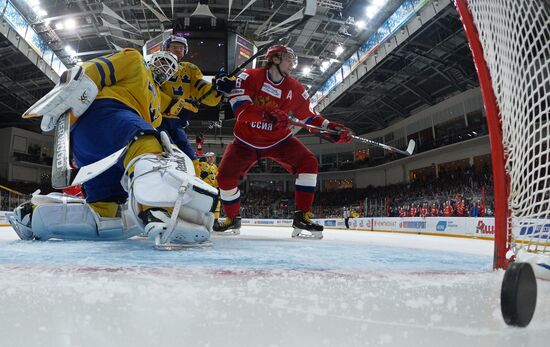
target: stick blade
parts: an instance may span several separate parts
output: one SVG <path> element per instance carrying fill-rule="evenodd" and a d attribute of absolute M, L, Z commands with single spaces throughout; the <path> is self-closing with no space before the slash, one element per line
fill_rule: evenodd
<path fill-rule="evenodd" d="M 414 140 L 412 138 L 409 142 L 406 152 L 409 154 L 407 155 L 412 155 L 414 151 L 416 144 Z"/>
<path fill-rule="evenodd" d="M 127 147 L 123 147 L 116 152 L 98 161 L 91 164 L 85 166 L 79 169 L 70 186 L 81 184 L 95 177 L 104 172 L 111 167 L 117 163 L 117 162 L 127 150 Z"/>

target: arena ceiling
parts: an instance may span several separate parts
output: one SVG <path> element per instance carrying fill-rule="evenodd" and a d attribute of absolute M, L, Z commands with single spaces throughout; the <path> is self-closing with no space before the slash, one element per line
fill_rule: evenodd
<path fill-rule="evenodd" d="M 467 41 L 455 9 L 450 5 L 415 33 L 407 42 L 396 49 L 349 90 L 323 111 L 326 116 L 349 125 L 357 134 L 383 128 L 396 121 L 408 117 L 413 110 L 432 105 L 449 96 L 473 87 L 478 84 Z M 197 7 L 198 0 L 39 0 L 40 6 L 47 14 L 39 18 L 28 3 L 34 4 L 37 0 L 11 0 L 34 25 L 35 30 L 46 40 L 67 66 L 116 51 L 117 47 L 131 47 L 142 49 L 138 42 L 147 40 L 172 27 L 171 19 L 182 20 L 191 15 Z M 401 0 L 387 0 L 376 16 L 368 21 L 365 29 L 359 30 L 351 23 L 350 16 L 356 21 L 362 19 L 366 6 L 375 0 L 318 0 L 318 14 L 304 26 L 292 32 L 286 42 L 294 48 L 299 57 L 299 66 L 294 75 L 312 91 L 316 91 L 339 66 L 336 62 L 325 72 L 320 71 L 321 61 L 332 58 L 343 63 L 402 2 Z M 38 131 L 37 123 L 20 119 L 21 113 L 50 89 L 54 84 L 4 37 L 0 36 L 0 127 L 15 126 Z M 257 0 L 249 7 L 250 0 L 232 0 L 230 19 L 227 0 L 203 0 L 216 18 L 216 27 L 223 26 L 256 41 L 267 40 L 257 35 L 271 16 L 271 23 L 280 23 L 302 8 L 303 0 Z M 224 134 L 230 134 L 234 122 L 225 120 L 222 128 L 214 131 Z M 204 122 L 193 121 L 190 130 L 193 134 L 208 125 Z M 106 6 L 122 19 L 118 21 L 104 15 Z M 333 53 L 339 44 L 346 48 L 338 58 Z M 301 73 L 303 65 L 313 68 L 307 77 Z M 59 22 L 65 24 L 72 19 L 74 28 L 60 27 Z M 73 49 L 72 53 L 66 52 L 67 45 Z"/>

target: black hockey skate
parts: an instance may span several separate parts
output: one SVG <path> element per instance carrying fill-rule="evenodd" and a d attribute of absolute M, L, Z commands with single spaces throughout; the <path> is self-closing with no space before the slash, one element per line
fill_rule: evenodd
<path fill-rule="evenodd" d="M 240 234 L 241 222 L 241 218 L 242 217 L 238 216 L 234 218 L 231 218 L 227 217 L 224 222 L 214 224 L 213 228 L 214 232 L 218 235 L 238 235 Z"/>
<path fill-rule="evenodd" d="M 292 238 L 311 239 L 317 239 L 319 240 L 323 238 L 323 234 L 324 226 L 317 224 L 310 219 L 314 214 L 310 212 L 296 211 L 295 212 L 293 223 L 294 230 L 292 234 Z"/>

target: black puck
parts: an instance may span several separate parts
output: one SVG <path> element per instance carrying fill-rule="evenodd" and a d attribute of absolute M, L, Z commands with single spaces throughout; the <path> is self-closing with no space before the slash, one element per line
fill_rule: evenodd
<path fill-rule="evenodd" d="M 530 322 L 533 316 L 536 307 L 537 289 L 536 279 L 532 268 L 529 263 L 512 263 L 505 273 L 502 284 L 501 293 L 501 309 L 504 320 L 508 325 L 520 327 L 526 327 Z"/>

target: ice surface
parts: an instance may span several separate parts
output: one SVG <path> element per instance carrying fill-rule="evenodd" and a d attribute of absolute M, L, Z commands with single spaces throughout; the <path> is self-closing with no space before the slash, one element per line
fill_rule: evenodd
<path fill-rule="evenodd" d="M 538 281 L 539 289 L 538 305 L 531 325 L 525 329 L 507 327 L 501 318 L 499 306 L 500 287 L 503 271 L 492 271 L 492 241 L 398 234 L 327 230 L 323 240 L 291 240 L 289 228 L 244 227 L 239 237 L 215 237 L 211 248 L 171 252 L 154 250 L 150 241 L 139 239 L 116 242 L 69 242 L 59 241 L 37 242 L 19 241 L 11 228 L 0 228 L 0 346 L 386 346 L 546 346 L 550 336 L 550 283 Z"/>

